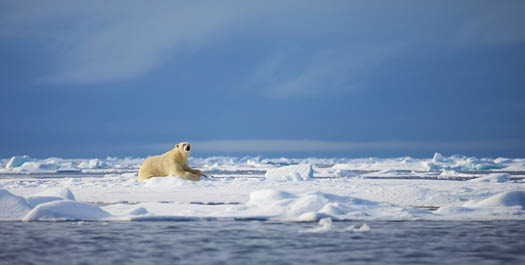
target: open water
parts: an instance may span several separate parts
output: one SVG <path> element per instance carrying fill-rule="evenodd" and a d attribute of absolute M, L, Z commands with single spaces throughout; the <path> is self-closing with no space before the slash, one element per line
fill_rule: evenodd
<path fill-rule="evenodd" d="M 165 221 L 155 222 L 0 222 L 0 264 L 209 264 L 409 264 L 525 264 L 525 221 L 453 222 L 431 222 L 427 221 L 407 222 L 367 222 L 371 230 L 364 232 L 356 232 L 346 229 L 353 225 L 360 227 L 363 222 L 334 222 L 330 230 L 318 233 L 307 231 L 320 226 L 316 223 L 280 223 L 257 221 Z"/>

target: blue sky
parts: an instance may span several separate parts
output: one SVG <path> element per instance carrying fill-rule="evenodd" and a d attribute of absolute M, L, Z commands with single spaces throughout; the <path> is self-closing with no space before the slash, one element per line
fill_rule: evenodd
<path fill-rule="evenodd" d="M 0 9 L 0 157 L 25 154 L 37 157 L 59 156 L 64 157 L 144 156 L 166 151 L 180 140 L 194 143 L 194 155 L 335 156 L 410 156 L 429 157 L 435 152 L 484 156 L 525 157 L 525 2 L 519 1 L 154 1 L 1 1 Z"/>

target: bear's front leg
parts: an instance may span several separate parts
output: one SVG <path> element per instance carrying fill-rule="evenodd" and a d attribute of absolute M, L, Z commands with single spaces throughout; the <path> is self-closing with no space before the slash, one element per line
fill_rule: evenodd
<path fill-rule="evenodd" d="M 200 175 L 197 175 L 190 172 L 180 170 L 176 172 L 172 175 L 177 176 L 182 177 L 182 178 L 194 181 L 196 181 L 200 180 Z"/>
<path fill-rule="evenodd" d="M 195 175 L 199 176 L 203 176 L 204 175 L 201 171 L 197 169 L 192 169 L 188 164 L 184 164 L 186 165 L 183 165 L 183 170 L 189 172 L 190 172 Z"/>

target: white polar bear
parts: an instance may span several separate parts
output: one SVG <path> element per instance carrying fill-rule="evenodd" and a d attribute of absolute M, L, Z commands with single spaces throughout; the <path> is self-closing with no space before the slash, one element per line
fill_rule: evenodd
<path fill-rule="evenodd" d="M 175 146 L 175 148 L 161 155 L 149 157 L 143 163 L 139 171 L 139 175 L 138 180 L 141 181 L 154 177 L 177 176 L 194 181 L 198 181 L 204 174 L 199 170 L 193 169 L 188 165 L 187 160 L 191 151 L 191 144 L 185 142 L 181 142 Z"/>

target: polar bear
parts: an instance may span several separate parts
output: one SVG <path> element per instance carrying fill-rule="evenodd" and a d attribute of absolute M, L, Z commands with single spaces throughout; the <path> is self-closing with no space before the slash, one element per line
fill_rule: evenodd
<path fill-rule="evenodd" d="M 139 175 L 138 180 L 141 181 L 154 177 L 177 176 L 194 181 L 198 181 L 201 176 L 206 176 L 199 170 L 193 169 L 188 165 L 187 160 L 191 151 L 191 144 L 184 142 L 178 144 L 171 150 L 161 155 L 153 156 L 148 158 L 143 162 L 139 171 Z"/>

